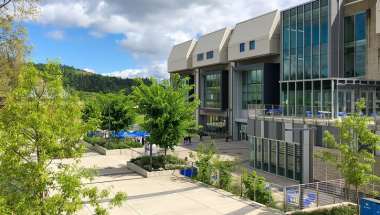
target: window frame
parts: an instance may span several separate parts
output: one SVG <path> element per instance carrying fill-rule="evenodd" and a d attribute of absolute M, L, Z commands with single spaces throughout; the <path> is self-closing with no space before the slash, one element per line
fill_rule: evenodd
<path fill-rule="evenodd" d="M 250 43 L 250 50 L 254 50 L 255 48 L 255 40 L 251 40 L 253 41 L 250 41 L 249 45 Z M 253 45 L 252 46 L 252 44 L 253 44 Z"/>
<path fill-rule="evenodd" d="M 203 61 L 204 57 L 203 59 L 203 53 L 199 54 L 197 56 L 197 61 Z"/>
<path fill-rule="evenodd" d="M 240 52 L 244 52 L 245 50 L 245 43 L 240 43 Z"/>
<path fill-rule="evenodd" d="M 213 57 L 213 51 L 210 51 L 206 53 L 206 59 L 212 59 Z M 211 54 L 211 56 L 208 55 Z"/>

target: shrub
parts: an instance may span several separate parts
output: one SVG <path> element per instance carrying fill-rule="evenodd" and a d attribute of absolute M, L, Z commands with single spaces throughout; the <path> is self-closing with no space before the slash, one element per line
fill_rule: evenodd
<path fill-rule="evenodd" d="M 291 214 L 294 215 L 355 215 L 357 211 L 355 207 L 345 206 L 338 206 L 340 207 L 335 207 L 331 209 L 326 209 L 313 211 L 308 213 L 306 212 L 296 212 Z"/>
<path fill-rule="evenodd" d="M 110 141 L 110 147 L 108 147 L 108 139 L 106 139 L 102 137 L 88 137 L 86 136 L 82 139 L 85 141 L 91 144 L 92 145 L 98 144 L 98 145 L 107 149 L 115 149 L 134 148 L 141 148 L 144 146 L 139 143 L 134 142 L 133 140 L 129 138 L 125 139 L 115 139 Z"/>
<path fill-rule="evenodd" d="M 256 192 L 256 202 L 269 206 L 269 198 L 271 198 L 272 203 L 274 200 L 274 196 L 270 196 L 270 192 L 265 189 L 266 188 L 265 179 L 264 177 L 258 177 L 256 172 L 254 171 L 253 171 L 249 174 L 248 174 L 246 169 L 242 167 L 241 170 L 242 177 L 244 186 L 247 190 L 244 195 L 246 197 L 250 199 L 251 200 L 255 200 L 254 196 Z M 256 183 L 255 181 L 256 178 Z"/>
<path fill-rule="evenodd" d="M 179 163 L 184 161 L 171 155 L 167 155 L 166 158 L 167 158 L 166 162 L 167 168 L 164 169 L 179 169 L 180 167 Z M 145 169 L 147 165 L 149 170 L 150 160 L 150 159 L 149 155 L 145 155 L 147 156 L 143 156 L 131 159 L 130 161 L 135 164 Z M 164 164 L 165 156 L 163 155 L 152 156 L 152 168 L 155 169 L 164 168 Z"/>

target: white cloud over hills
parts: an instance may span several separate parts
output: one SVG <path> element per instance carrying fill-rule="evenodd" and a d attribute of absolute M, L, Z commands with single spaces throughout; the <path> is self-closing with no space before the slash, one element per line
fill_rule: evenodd
<path fill-rule="evenodd" d="M 39 23 L 55 25 L 68 28 L 88 28 L 91 36 L 101 38 L 108 34 L 123 34 L 124 38 L 116 41 L 123 49 L 131 54 L 135 60 L 142 65 L 139 69 L 134 68 L 108 73 L 115 76 L 126 77 L 125 75 L 150 77 L 163 78 L 169 76 L 166 70 L 166 62 L 173 45 L 177 44 L 204 34 L 226 27 L 234 28 L 235 24 L 250 18 L 278 9 L 282 9 L 305 2 L 307 0 L 274 0 L 270 1 L 264 0 L 194 0 L 190 1 L 178 0 L 114 0 L 110 1 L 100 0 L 50 0 L 43 5 Z"/>

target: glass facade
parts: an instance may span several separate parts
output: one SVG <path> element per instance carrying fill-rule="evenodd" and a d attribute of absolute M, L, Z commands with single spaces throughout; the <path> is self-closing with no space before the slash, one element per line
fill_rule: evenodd
<path fill-rule="evenodd" d="M 283 17 L 282 21 L 283 31 L 283 67 L 282 76 L 284 81 L 289 80 L 298 80 L 324 78 L 328 78 L 328 38 L 329 32 L 328 17 L 328 0 L 320 0 L 282 12 Z"/>
<path fill-rule="evenodd" d="M 203 117 L 205 117 L 205 131 L 208 132 L 212 133 L 225 134 L 226 132 L 226 127 L 225 129 L 226 122 L 226 118 L 218 116 L 214 116 L 208 115 Z"/>
<path fill-rule="evenodd" d="M 242 71 L 242 101 L 242 109 L 248 109 L 248 105 L 251 104 L 262 104 L 262 69 L 257 69 L 253 70 L 247 71 Z"/>
<path fill-rule="evenodd" d="M 305 115 L 305 111 L 310 111 L 309 113 L 317 118 L 320 111 L 324 111 L 331 112 L 323 117 L 330 118 L 332 117 L 331 109 L 337 105 L 332 104 L 333 98 L 332 88 L 334 83 L 334 81 L 330 79 L 325 80 L 313 80 L 307 81 L 285 82 L 281 83 L 281 104 L 284 109 L 284 116 L 300 116 Z"/>
<path fill-rule="evenodd" d="M 220 108 L 221 104 L 220 99 L 221 76 L 220 74 L 213 74 L 211 75 L 205 75 L 204 78 L 204 96 L 203 103 L 205 108 Z"/>
<path fill-rule="evenodd" d="M 301 170 L 300 147 L 298 143 L 292 143 L 269 139 L 249 136 L 250 148 L 250 167 L 285 177 L 295 180 L 301 180 Z"/>
<path fill-rule="evenodd" d="M 366 13 L 365 12 L 357 14 L 351 16 L 345 17 L 344 22 L 344 65 L 345 77 L 364 77 L 366 73 L 365 74 L 366 68 Z"/>

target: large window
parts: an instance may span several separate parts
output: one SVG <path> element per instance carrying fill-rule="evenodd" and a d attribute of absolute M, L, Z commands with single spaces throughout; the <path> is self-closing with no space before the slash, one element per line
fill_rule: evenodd
<path fill-rule="evenodd" d="M 211 74 L 213 75 L 208 75 L 204 76 L 204 99 L 203 103 L 205 108 L 220 108 L 220 95 L 221 75 L 219 74 Z"/>
<path fill-rule="evenodd" d="M 242 86 L 242 109 L 248 109 L 248 105 L 253 104 L 261 104 L 262 102 L 262 69 L 254 69 L 256 70 L 243 71 L 243 76 L 242 81 L 243 79 Z"/>
<path fill-rule="evenodd" d="M 197 57 L 197 61 L 203 61 L 203 52 L 202 54 L 198 54 Z"/>
<path fill-rule="evenodd" d="M 209 51 L 211 52 L 207 52 L 207 59 L 212 59 L 213 57 L 213 51 Z"/>
<path fill-rule="evenodd" d="M 365 12 L 347 17 L 346 16 L 344 22 L 344 43 L 345 41 L 344 50 L 344 63 L 345 77 L 364 77 L 366 73 L 365 74 L 366 68 L 366 13 Z"/>
<path fill-rule="evenodd" d="M 245 45 L 246 44 L 242 43 L 240 45 L 240 52 L 244 52 L 245 50 Z"/>
<path fill-rule="evenodd" d="M 298 80 L 309 79 L 328 78 L 328 52 L 329 30 L 328 18 L 329 10 L 329 0 L 319 0 L 283 12 L 283 35 L 283 56 L 283 72 L 282 70 L 283 80 Z"/>
<path fill-rule="evenodd" d="M 205 127 L 205 131 L 207 132 L 214 133 L 223 134 L 226 132 L 225 125 L 226 125 L 225 122 L 226 119 L 223 117 L 207 115 L 206 117 L 205 115 L 206 122 Z"/>

